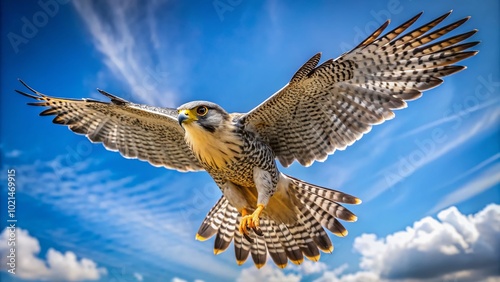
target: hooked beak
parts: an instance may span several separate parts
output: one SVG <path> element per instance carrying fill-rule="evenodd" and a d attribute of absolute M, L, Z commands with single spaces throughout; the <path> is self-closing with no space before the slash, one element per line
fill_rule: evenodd
<path fill-rule="evenodd" d="M 178 119 L 179 125 L 182 126 L 183 122 L 189 119 L 189 112 L 186 110 L 181 110 L 180 112 L 179 110 Z"/>

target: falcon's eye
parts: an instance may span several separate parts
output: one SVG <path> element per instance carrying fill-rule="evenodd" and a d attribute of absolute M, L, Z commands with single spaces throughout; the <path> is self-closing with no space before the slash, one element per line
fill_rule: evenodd
<path fill-rule="evenodd" d="M 205 116 L 208 112 L 208 108 L 205 106 L 201 106 L 197 108 L 196 111 L 199 116 Z"/>

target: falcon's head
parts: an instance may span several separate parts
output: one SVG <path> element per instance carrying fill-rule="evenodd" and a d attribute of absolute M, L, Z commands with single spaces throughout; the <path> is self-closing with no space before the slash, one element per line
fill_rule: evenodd
<path fill-rule="evenodd" d="M 184 104 L 178 108 L 178 119 L 179 123 L 185 130 L 185 139 L 192 149 L 194 154 L 202 164 L 209 167 L 219 169 L 223 168 L 235 158 L 240 152 L 243 145 L 241 137 L 233 130 L 234 126 L 231 121 L 230 115 L 223 109 L 219 106 L 213 103 L 202 101 L 195 101 Z"/>
<path fill-rule="evenodd" d="M 193 101 L 183 105 L 178 108 L 178 120 L 180 125 L 187 131 L 198 131 L 202 130 L 207 132 L 213 133 L 223 125 L 224 123 L 229 121 L 229 114 L 217 104 L 205 101 Z"/>

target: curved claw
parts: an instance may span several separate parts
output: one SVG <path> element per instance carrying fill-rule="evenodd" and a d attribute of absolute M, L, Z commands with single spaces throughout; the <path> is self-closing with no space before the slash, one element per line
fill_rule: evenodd
<path fill-rule="evenodd" d="M 252 228 L 251 227 L 252 223 L 252 219 L 251 215 L 246 215 L 242 217 L 239 228 L 239 232 L 244 235 L 248 236 L 249 234 L 248 227 Z"/>
<path fill-rule="evenodd" d="M 259 204 L 256 210 L 250 215 L 248 215 L 245 209 L 242 212 L 243 217 L 242 217 L 239 228 L 239 232 L 244 235 L 244 237 L 250 242 L 254 241 L 250 238 L 248 228 L 250 228 L 259 236 L 263 236 L 263 232 L 262 231 L 259 227 L 260 224 L 259 219 L 261 213 L 264 208 L 264 205 L 260 204 Z"/>
<path fill-rule="evenodd" d="M 254 232 L 259 236 L 263 236 L 263 233 L 261 229 L 257 227 L 252 229 L 254 230 Z"/>
<path fill-rule="evenodd" d="M 252 244 L 253 243 L 253 239 L 247 234 L 243 233 L 244 237 L 248 242 Z"/>

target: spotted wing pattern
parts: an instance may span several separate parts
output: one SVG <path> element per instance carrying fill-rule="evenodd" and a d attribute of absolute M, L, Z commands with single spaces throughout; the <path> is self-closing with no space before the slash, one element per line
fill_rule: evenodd
<path fill-rule="evenodd" d="M 30 94 L 17 90 L 16 92 L 41 102 L 28 103 L 29 105 L 47 107 L 49 108 L 40 113 L 41 116 L 54 115 L 53 123 L 67 125 L 73 132 L 86 135 L 93 142 L 101 142 L 108 150 L 120 152 L 126 158 L 137 158 L 148 162 L 155 166 L 161 166 L 182 171 L 192 171 L 203 170 L 184 140 L 184 133 L 177 121 L 177 113 L 176 109 L 154 107 L 132 103 L 99 89 L 100 93 L 111 99 L 111 102 L 104 102 L 88 99 L 79 100 L 58 98 L 47 96 L 33 89 L 21 81 L 34 94 Z"/>
<path fill-rule="evenodd" d="M 288 166 L 295 160 L 306 166 L 310 165 L 316 160 L 323 161 L 337 149 L 343 150 L 371 130 L 372 125 L 381 123 L 394 117 L 393 110 L 406 107 L 406 101 L 419 98 L 422 92 L 443 83 L 442 77 L 458 72 L 466 67 L 451 65 L 476 54 L 476 51 L 465 51 L 480 42 L 461 43 L 477 31 L 474 30 L 436 42 L 437 39 L 462 25 L 468 17 L 431 32 L 431 30 L 448 16 L 450 12 L 401 36 L 419 17 L 419 14 L 383 36 L 379 36 L 388 25 L 389 20 L 355 48 L 334 60 L 330 59 L 318 66 L 321 54 L 317 54 L 301 67 L 286 86 L 243 117 L 243 123 L 247 129 L 255 132 L 271 146 L 282 165 Z"/>

